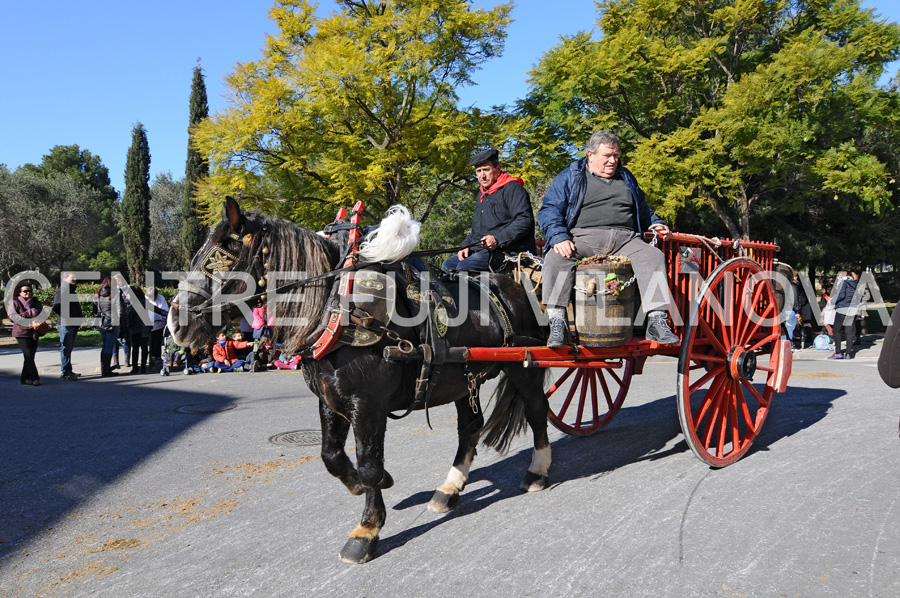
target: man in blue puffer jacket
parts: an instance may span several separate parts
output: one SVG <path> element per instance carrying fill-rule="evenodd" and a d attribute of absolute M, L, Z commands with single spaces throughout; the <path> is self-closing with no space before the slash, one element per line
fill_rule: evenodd
<path fill-rule="evenodd" d="M 668 326 L 666 310 L 672 302 L 665 276 L 665 264 L 662 252 L 642 240 L 641 232 L 652 229 L 663 236 L 670 230 L 646 202 L 644 194 L 631 172 L 619 164 L 619 139 L 615 134 L 600 130 L 592 135 L 585 148 L 586 157 L 574 163 L 555 178 L 545 196 L 538 214 L 538 220 L 547 241 L 543 271 L 543 298 L 550 320 L 550 334 L 547 347 L 562 347 L 565 343 L 567 330 L 565 312 L 574 283 L 576 259 L 596 255 L 623 255 L 630 258 L 641 294 L 643 308 L 648 318 L 646 337 L 662 344 L 676 344 L 680 341 Z"/>

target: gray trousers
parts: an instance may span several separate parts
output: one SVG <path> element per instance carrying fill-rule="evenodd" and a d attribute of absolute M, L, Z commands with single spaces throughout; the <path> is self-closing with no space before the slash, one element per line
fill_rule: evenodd
<path fill-rule="evenodd" d="M 602 228 L 593 229 L 573 228 L 571 232 L 576 249 L 569 258 L 563 257 L 551 249 L 544 255 L 542 301 L 546 306 L 564 308 L 568 305 L 575 280 L 576 261 L 583 257 L 618 255 L 629 257 L 641 295 L 642 308 L 645 313 L 657 310 L 670 310 L 671 294 L 669 290 L 663 253 L 655 247 L 644 242 L 638 234 L 624 229 Z"/>

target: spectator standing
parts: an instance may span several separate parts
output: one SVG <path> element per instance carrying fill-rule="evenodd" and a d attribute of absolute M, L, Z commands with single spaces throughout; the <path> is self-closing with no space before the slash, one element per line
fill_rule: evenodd
<path fill-rule="evenodd" d="M 253 317 L 251 325 L 252 331 L 252 338 L 259 339 L 263 336 L 271 336 L 271 319 L 268 313 L 267 305 L 263 300 L 259 300 L 257 306 L 252 308 L 252 313 Z"/>
<path fill-rule="evenodd" d="M 130 285 L 124 295 L 126 306 L 126 316 L 127 328 L 130 335 L 130 354 L 131 374 L 146 373 L 146 368 L 148 357 L 148 347 L 152 326 L 145 306 L 146 298 L 141 288 L 135 285 Z"/>
<path fill-rule="evenodd" d="M 33 286 L 30 282 L 22 281 L 16 287 L 8 315 L 12 323 L 12 335 L 18 343 L 23 354 L 23 366 L 20 378 L 21 385 L 41 386 L 39 375 L 35 362 L 35 358 L 38 342 L 38 336 L 31 323 L 26 321 L 37 317 L 40 313 L 43 306 L 33 295 Z"/>
<path fill-rule="evenodd" d="M 102 344 L 100 357 L 101 365 L 101 377 L 108 377 L 118 375 L 112 369 L 112 359 L 117 349 L 120 325 L 125 309 L 124 302 L 119 291 L 113 292 L 110 278 L 106 278 L 101 283 L 96 295 L 96 314 L 95 325 L 101 334 Z"/>
<path fill-rule="evenodd" d="M 166 316 L 169 310 L 169 307 L 165 298 L 154 286 L 147 289 L 147 306 L 150 311 L 150 316 L 152 324 L 149 343 L 149 357 L 150 365 L 154 366 L 158 364 L 162 361 L 162 356 L 163 336 L 166 324 Z"/>
<path fill-rule="evenodd" d="M 859 272 L 853 271 L 848 275 L 836 281 L 837 295 L 834 300 L 835 318 L 833 330 L 834 330 L 835 352 L 829 359 L 853 359 L 853 348 L 854 322 L 857 310 L 858 302 L 856 298 L 857 283 L 859 278 Z M 841 351 L 842 344 L 846 344 L 844 352 Z"/>
<path fill-rule="evenodd" d="M 54 298 L 53 311 L 58 317 L 57 329 L 59 333 L 60 347 L 60 359 L 61 379 L 68 381 L 75 381 L 81 375 L 73 371 L 71 357 L 83 312 L 76 293 L 77 278 L 72 272 L 62 272 L 61 281 Z"/>

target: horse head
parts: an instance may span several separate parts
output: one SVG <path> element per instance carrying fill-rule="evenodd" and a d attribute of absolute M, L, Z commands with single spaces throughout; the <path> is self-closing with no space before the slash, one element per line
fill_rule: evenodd
<path fill-rule="evenodd" d="M 205 244 L 193 258 L 187 278 L 180 283 L 169 313 L 168 326 L 176 343 L 198 349 L 214 338 L 213 327 L 214 320 L 223 319 L 227 322 L 239 313 L 237 297 L 244 300 L 260 293 L 266 284 L 267 259 L 269 251 L 266 238 L 271 227 L 266 218 L 242 213 L 236 201 L 229 197 L 224 203 L 222 221 L 212 229 Z M 218 312 L 218 318 L 213 317 Z"/>

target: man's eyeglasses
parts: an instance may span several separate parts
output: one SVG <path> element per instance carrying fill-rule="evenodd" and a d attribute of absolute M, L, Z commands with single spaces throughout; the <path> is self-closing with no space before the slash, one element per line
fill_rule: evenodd
<path fill-rule="evenodd" d="M 22 289 L 21 288 L 20 293 L 32 293 L 32 290 L 30 289 Z"/>

